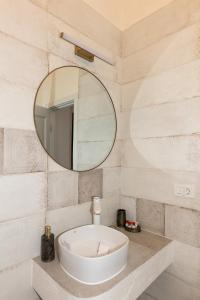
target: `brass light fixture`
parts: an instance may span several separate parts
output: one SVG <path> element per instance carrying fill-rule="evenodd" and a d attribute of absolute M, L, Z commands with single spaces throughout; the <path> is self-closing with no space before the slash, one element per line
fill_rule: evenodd
<path fill-rule="evenodd" d="M 75 55 L 76 55 L 90 62 L 93 62 L 94 60 L 94 55 L 86 50 L 80 47 L 75 45 Z"/>
<path fill-rule="evenodd" d="M 90 62 L 92 62 L 94 61 L 94 57 L 96 57 L 101 60 L 111 65 L 115 65 L 116 62 L 114 57 L 109 50 L 106 49 L 97 44 L 96 46 L 94 42 L 93 42 L 91 47 L 87 46 L 86 42 L 86 38 L 80 36 L 78 41 L 75 39 L 72 34 L 61 32 L 60 37 L 64 40 L 70 43 L 75 46 L 75 55 L 76 55 Z"/>

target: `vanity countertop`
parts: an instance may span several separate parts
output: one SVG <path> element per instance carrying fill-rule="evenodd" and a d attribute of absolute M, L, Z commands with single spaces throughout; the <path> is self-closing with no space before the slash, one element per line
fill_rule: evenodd
<path fill-rule="evenodd" d="M 73 279 L 65 273 L 61 268 L 57 258 L 52 263 L 43 263 L 38 256 L 33 261 L 33 287 L 42 298 L 44 300 L 85 299 L 97 300 L 102 299 L 113 299 L 118 300 L 127 299 L 136 299 L 161 273 L 173 262 L 174 242 L 164 237 L 143 231 L 139 233 L 131 233 L 122 229 L 121 231 L 127 235 L 130 241 L 129 245 L 128 262 L 126 267 L 122 272 L 112 279 L 104 283 L 96 285 L 89 285 L 83 284 Z"/>

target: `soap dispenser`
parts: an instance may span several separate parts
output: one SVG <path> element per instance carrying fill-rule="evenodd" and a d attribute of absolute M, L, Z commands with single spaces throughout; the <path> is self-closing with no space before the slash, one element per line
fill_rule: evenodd
<path fill-rule="evenodd" d="M 96 225 L 100 225 L 101 213 L 101 198 L 98 196 L 93 196 L 92 199 L 92 204 L 93 202 L 92 208 L 93 220 L 93 224 Z"/>
<path fill-rule="evenodd" d="M 54 235 L 55 234 L 51 233 L 51 227 L 50 225 L 46 225 L 45 227 L 45 231 L 41 238 L 41 260 L 44 262 L 49 262 L 55 259 L 55 255 L 54 240 Z"/>

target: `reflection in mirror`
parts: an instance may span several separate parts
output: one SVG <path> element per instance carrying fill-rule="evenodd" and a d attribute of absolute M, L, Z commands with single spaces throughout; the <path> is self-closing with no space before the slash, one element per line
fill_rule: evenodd
<path fill-rule="evenodd" d="M 72 170 L 81 171 L 93 169 L 102 163 L 109 154 L 114 144 L 116 133 L 116 117 L 114 107 L 111 99 L 107 91 L 101 82 L 92 74 L 86 70 L 75 66 L 68 66 L 59 68 L 51 72 L 43 81 L 40 86 L 36 95 L 34 110 L 34 118 L 37 133 L 42 144 L 47 152 L 57 163 L 66 168 Z"/>

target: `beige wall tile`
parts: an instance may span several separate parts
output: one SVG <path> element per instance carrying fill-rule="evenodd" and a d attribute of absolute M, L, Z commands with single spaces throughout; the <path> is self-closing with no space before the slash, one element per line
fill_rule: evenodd
<path fill-rule="evenodd" d="M 108 226 L 112 225 L 116 225 L 117 213 L 117 209 L 119 209 L 120 205 L 119 206 L 119 201 L 117 197 L 112 198 L 108 197 L 104 197 L 101 202 L 101 210 L 102 208 L 100 219 L 101 224 Z"/>
<path fill-rule="evenodd" d="M 119 199 L 120 189 L 120 168 L 116 167 L 112 167 L 114 168 L 104 168 L 103 171 L 103 198 Z"/>
<path fill-rule="evenodd" d="M 80 32 L 84 34 L 101 45 L 119 54 L 120 52 L 120 40 L 121 32 L 117 29 L 109 22 L 84 2 L 85 1 L 79 0 L 75 1 L 71 0 L 60 0 L 59 3 L 55 0 L 50 0 L 48 4 L 48 8 L 50 12 L 54 15 L 58 17 L 68 24 L 76 28 Z M 84 23 L 79 21 L 84 17 Z"/>
<path fill-rule="evenodd" d="M 200 211 L 200 206 L 199 199 L 200 195 L 199 182 L 199 174 L 194 172 L 173 171 L 167 170 L 161 170 L 154 168 L 125 168 L 123 167 L 121 171 L 121 192 L 123 195 L 130 196 L 137 198 L 142 198 L 151 200 L 156 201 L 162 203 L 166 203 L 183 207 L 195 209 Z M 179 197 L 175 196 L 174 191 L 174 183 L 183 184 L 190 184 L 194 185 L 195 191 L 194 198 Z"/>
<path fill-rule="evenodd" d="M 73 206 L 66 207 L 58 209 L 52 210 L 47 211 L 46 219 L 46 223 L 51 225 L 52 227 L 52 231 L 56 236 L 65 231 L 76 227 L 85 225 L 93 223 L 92 222 L 92 216 L 90 210 L 91 204 L 92 203 L 89 202 L 85 203 Z"/>
<path fill-rule="evenodd" d="M 0 174 L 4 173 L 3 172 L 3 148 L 4 136 L 4 132 L 3 128 L 0 128 Z"/>
<path fill-rule="evenodd" d="M 158 138 L 140 139 L 125 140 L 121 157 L 121 165 L 124 167 L 135 168 L 156 169 L 162 173 L 167 173 L 175 171 L 190 171 L 199 172 L 199 135 L 193 135 L 189 136 L 179 136 Z"/>
<path fill-rule="evenodd" d="M 199 172 L 200 168 L 200 155 L 199 151 L 200 147 L 200 135 L 194 135 L 186 136 L 176 136 L 157 138 L 153 138 L 137 139 L 129 140 L 125 145 L 125 150 L 122 156 L 122 164 L 128 167 L 135 167 L 156 168 L 162 170 L 192 171 Z"/>
<path fill-rule="evenodd" d="M 41 171 L 45 171 L 47 166 L 47 157 L 45 152 L 40 144 L 35 132 L 26 130 L 10 129 L 4 129 L 4 174 L 19 173 L 27 173 Z"/>
<path fill-rule="evenodd" d="M 31 260 L 29 260 L 22 263 L 1 271 L 0 272 L 0 290 L 1 288 L 0 300 L 14 300 L 12 299 L 19 300 L 39 300 L 39 298 L 33 289 L 31 285 Z"/>
<path fill-rule="evenodd" d="M 86 172 L 80 172 L 78 176 L 78 199 L 79 203 L 88 202 L 86 201 L 91 201 L 93 196 L 98 196 L 102 197 L 103 181 L 103 170 L 101 169 L 95 169 L 97 170 L 93 170 Z"/>
<path fill-rule="evenodd" d="M 16 6 L 16 2 L 12 0 L 8 0 L 1 3 L 0 20 L 0 31 L 8 34 L 18 39 L 36 47 L 46 50 L 47 48 L 47 13 L 31 3 L 31 1 L 24 0 L 20 0 Z"/>
<path fill-rule="evenodd" d="M 20 218 L 28 216 L 40 212 L 46 208 L 47 197 L 46 182 L 47 178 L 45 173 L 41 172 L 39 173 L 11 175 L 5 176 L 0 176 L 0 208 L 1 206 L 0 215 L 0 222 L 4 222 L 11 219 Z"/>
<path fill-rule="evenodd" d="M 44 9 L 47 9 L 48 5 L 48 0 L 30 0 L 31 2 L 40 7 Z"/>
<path fill-rule="evenodd" d="M 199 22 L 200 18 L 200 5 L 199 0 L 192 0 L 194 1 L 189 1 L 190 3 L 190 13 L 189 20 L 191 23 L 198 22 Z"/>
<path fill-rule="evenodd" d="M 144 293 L 138 298 L 136 299 L 139 300 L 155 300 L 155 298 L 154 298 L 149 295 L 145 293 Z"/>
<path fill-rule="evenodd" d="M 27 129 L 34 130 L 33 111 L 33 106 L 36 90 L 36 89 L 29 88 L 19 84 L 16 84 L 0 79 L 0 108 L 1 106 L 0 115 L 0 127 L 9 128 L 14 128 Z"/>
<path fill-rule="evenodd" d="M 117 130 L 117 139 L 121 139 L 122 140 L 126 139 L 130 137 L 130 120 L 131 116 L 130 112 L 120 112 L 122 113 L 117 113 L 117 119 L 118 123 L 116 124 L 118 125 Z"/>
<path fill-rule="evenodd" d="M 171 1 L 168 5 L 161 8 L 149 16 L 140 21 L 130 27 L 123 32 L 123 41 L 122 43 L 123 47 L 122 52 L 124 56 L 127 56 L 134 52 L 158 41 L 164 37 L 180 30 L 184 27 L 189 24 L 189 18 L 191 6 L 191 2 L 195 2 L 188 0 L 177 0 L 175 1 Z"/>
<path fill-rule="evenodd" d="M 179 103 L 185 100 L 198 100 L 200 95 L 200 88 L 199 84 L 200 76 L 200 60 L 194 60 L 193 62 L 186 64 L 180 66 L 159 74 L 155 76 L 149 77 L 130 83 L 126 84 L 122 86 L 122 93 L 123 109 L 126 110 L 134 109 L 152 105 L 170 102 L 176 102 L 180 101 Z"/>
<path fill-rule="evenodd" d="M 129 112 L 136 107 L 135 103 L 136 99 L 138 103 L 142 102 L 142 100 L 137 100 L 137 99 L 140 99 L 141 97 L 140 95 L 143 90 L 143 85 L 144 79 L 142 80 L 137 80 L 129 83 L 123 84 L 121 86 L 121 111 L 124 112 Z M 145 79 L 147 81 L 149 78 L 149 81 L 152 77 Z M 145 101 L 147 98 L 149 97 L 145 97 Z M 146 90 L 145 88 L 144 91 Z M 153 90 L 154 92 L 154 89 Z"/>
<path fill-rule="evenodd" d="M 55 172 L 49 172 L 48 175 L 48 209 L 53 209 L 68 206 L 74 205 L 78 203 L 78 173 L 70 171 L 59 171 Z"/>
<path fill-rule="evenodd" d="M 194 287 L 199 288 L 200 284 L 200 249 L 189 245 L 183 244 L 185 243 L 176 242 L 175 247 L 175 255 L 173 264 L 167 269 L 167 272 L 184 281 L 190 285 Z"/>
<path fill-rule="evenodd" d="M 191 210 L 180 207 L 166 205 L 165 210 L 165 235 L 170 238 L 175 239 L 179 241 L 190 245 L 195 247 L 199 247 L 200 249 L 200 213 L 199 211 Z"/>
<path fill-rule="evenodd" d="M 154 299 L 167 300 L 171 299 L 176 300 L 189 300 L 187 299 L 198 300 L 199 298 L 200 290 L 192 287 L 183 281 L 165 272 L 146 290 L 146 293 L 152 297 Z"/>
<path fill-rule="evenodd" d="M 131 129 L 132 137 L 142 138 L 157 137 L 161 137 L 179 135 L 187 135 L 196 133 L 200 132 L 199 116 L 200 114 L 200 97 L 197 99 L 188 100 L 174 103 L 168 103 L 159 105 L 155 105 L 147 107 L 134 110 L 131 114 L 130 121 L 130 125 Z"/>
<path fill-rule="evenodd" d="M 1 249 L 0 266 L 0 270 L 4 269 L 8 267 L 24 261 L 31 258 L 39 255 L 40 251 L 41 234 L 42 234 L 44 223 L 44 214 L 38 214 L 28 217 L 14 220 L 8 222 L 0 223 L 0 237 Z"/>
<path fill-rule="evenodd" d="M 121 165 L 122 167 L 149 168 L 154 168 L 153 162 L 151 157 L 152 153 L 154 158 L 154 154 L 146 148 L 139 147 L 140 143 L 143 144 L 143 140 L 145 144 L 145 140 L 128 139 L 123 141 L 123 150 L 121 156 Z M 145 151 L 147 154 L 147 150 L 149 154 L 145 156 Z"/>
<path fill-rule="evenodd" d="M 120 208 L 125 209 L 126 211 L 126 218 L 129 220 L 136 220 L 136 199 L 134 198 L 121 195 L 120 198 Z"/>
<path fill-rule="evenodd" d="M 1 46 L 0 51 L 0 63 L 1 67 L 0 74 L 0 78 L 10 81 L 14 83 L 25 85 L 32 88 L 37 88 L 39 84 L 43 78 L 47 73 L 48 69 L 47 64 L 47 55 L 45 52 L 22 43 L 15 39 L 8 36 L 4 34 L 0 33 L 0 42 Z"/>
<path fill-rule="evenodd" d="M 165 210 L 164 204 L 148 200 L 142 199 L 137 199 L 136 202 L 136 212 L 137 220 L 141 225 L 141 227 L 145 230 L 164 235 Z"/>
<path fill-rule="evenodd" d="M 138 52 L 123 59 L 122 64 L 122 73 L 121 75 L 123 79 L 122 82 L 125 83 L 146 77 L 147 76 L 152 76 L 187 63 L 199 58 L 198 48 L 199 25 L 200 24 L 196 24 L 185 29 L 177 33 L 163 39 L 157 43 L 150 46 Z"/>

